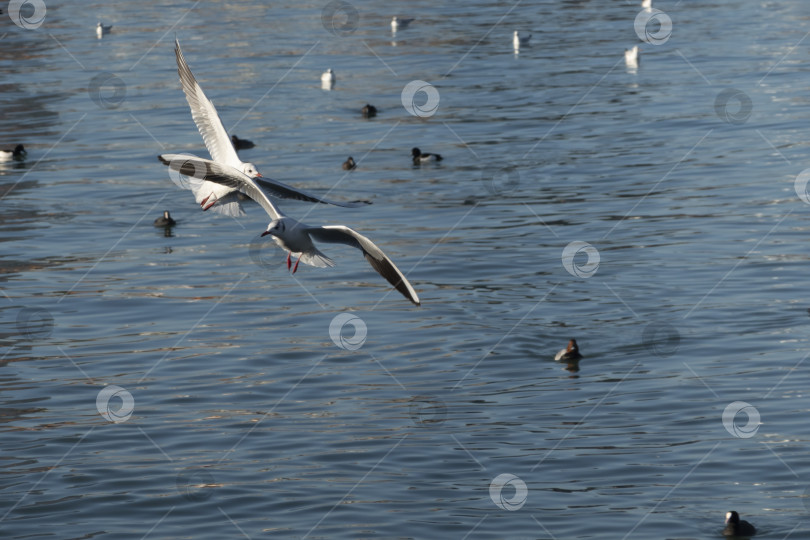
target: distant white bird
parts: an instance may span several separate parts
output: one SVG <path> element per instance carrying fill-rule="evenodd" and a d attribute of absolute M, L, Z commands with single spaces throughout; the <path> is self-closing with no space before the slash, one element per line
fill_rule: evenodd
<path fill-rule="evenodd" d="M 369 264 L 404 296 L 416 305 L 420 305 L 419 297 L 407 279 L 382 250 L 369 239 L 348 227 L 342 225 L 310 226 L 286 216 L 273 204 L 260 179 L 252 178 L 229 166 L 215 163 L 215 167 L 219 170 L 219 174 L 210 177 L 230 188 L 237 189 L 258 203 L 272 219 L 262 236 L 271 235 L 276 244 L 288 252 L 287 265 L 289 270 L 291 266 L 291 256 L 296 253 L 298 258 L 292 271 L 294 274 L 300 262 L 317 267 L 334 267 L 334 262 L 317 249 L 313 241 L 345 244 L 361 250 Z"/>
<path fill-rule="evenodd" d="M 321 75 L 322 88 L 326 89 L 330 89 L 334 86 L 336 81 L 336 77 L 332 69 L 330 68 Z"/>
<path fill-rule="evenodd" d="M 96 28 L 97 39 L 101 39 L 104 35 L 109 33 L 112 27 L 112 25 L 105 26 L 99 21 Z"/>
<path fill-rule="evenodd" d="M 625 58 L 626 66 L 630 68 L 638 68 L 640 60 L 640 55 L 638 46 L 637 45 L 629 49 L 625 49 Z"/>
<path fill-rule="evenodd" d="M 398 30 L 403 30 L 409 26 L 409 24 L 415 20 L 412 18 L 399 19 L 395 15 L 392 19 L 391 24 L 392 31 L 395 32 Z"/>
<path fill-rule="evenodd" d="M 516 30 L 513 35 L 513 45 L 515 50 L 519 49 L 521 45 L 528 45 L 529 42 L 532 36 L 530 33 L 528 36 L 520 36 L 518 31 Z"/>
<path fill-rule="evenodd" d="M 646 8 L 648 9 L 652 7 L 652 0 L 642 0 L 641 5 L 642 8 Z"/>

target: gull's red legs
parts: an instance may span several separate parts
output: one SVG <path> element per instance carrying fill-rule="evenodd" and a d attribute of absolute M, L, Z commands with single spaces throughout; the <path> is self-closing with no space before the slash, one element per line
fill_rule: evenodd
<path fill-rule="evenodd" d="M 207 201 L 211 198 L 211 194 L 204 199 L 202 200 L 200 204 L 203 210 L 207 210 L 217 202 L 216 198 L 212 201 L 206 205 Z"/>
<path fill-rule="evenodd" d="M 299 256 L 299 257 L 296 261 L 291 273 L 293 273 L 294 274 L 297 270 L 298 266 L 300 262 L 301 256 Z M 291 252 L 288 252 L 287 261 L 287 265 L 289 271 L 292 265 L 291 260 Z"/>

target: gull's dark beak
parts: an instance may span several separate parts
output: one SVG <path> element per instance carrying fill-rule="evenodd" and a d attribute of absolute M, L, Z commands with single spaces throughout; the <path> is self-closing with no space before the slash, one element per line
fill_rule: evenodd
<path fill-rule="evenodd" d="M 265 231 L 259 236 L 263 237 L 269 234 L 271 234 L 270 231 L 267 230 Z"/>

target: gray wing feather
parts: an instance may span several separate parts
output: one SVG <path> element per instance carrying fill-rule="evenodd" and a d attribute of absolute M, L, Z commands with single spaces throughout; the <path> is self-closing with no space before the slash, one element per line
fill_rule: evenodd
<path fill-rule="evenodd" d="M 371 266 L 397 290 L 416 305 L 420 305 L 420 301 L 416 292 L 407 279 L 391 260 L 368 238 L 345 226 L 338 225 L 336 226 L 310 227 L 307 231 L 310 236 L 317 241 L 329 243 L 337 243 L 351 246 L 361 250 Z"/>
<path fill-rule="evenodd" d="M 159 157 L 160 161 L 186 176 L 206 180 L 237 189 L 242 189 L 241 184 L 247 176 L 243 173 L 232 167 L 213 161 L 188 155 L 166 154 Z M 278 198 L 333 205 L 351 208 L 371 204 L 367 202 L 352 202 L 344 203 L 323 199 L 285 184 L 279 181 L 263 177 L 257 177 L 252 179 L 254 183 L 264 191 L 266 195 Z M 240 180 L 233 178 L 234 174 L 238 176 Z"/>
<path fill-rule="evenodd" d="M 319 197 L 288 185 L 282 182 L 264 177 L 257 177 L 253 179 L 257 184 L 267 191 L 269 195 L 279 198 L 290 199 L 315 203 L 328 204 L 343 207 L 351 208 L 372 204 L 368 201 L 340 202 Z"/>
<path fill-rule="evenodd" d="M 213 104 L 205 95 L 195 78 L 185 60 L 177 38 L 174 43 L 179 76 L 183 90 L 190 108 L 193 119 L 213 160 L 233 165 L 237 165 L 241 163 L 230 139 Z"/>

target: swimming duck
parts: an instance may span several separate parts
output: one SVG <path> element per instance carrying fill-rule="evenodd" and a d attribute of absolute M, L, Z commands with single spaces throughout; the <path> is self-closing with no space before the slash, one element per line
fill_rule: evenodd
<path fill-rule="evenodd" d="M 356 164 L 355 162 L 351 156 L 349 156 L 346 161 L 342 164 L 342 169 L 345 170 L 352 170 L 356 168 Z"/>
<path fill-rule="evenodd" d="M 371 118 L 376 116 L 377 114 L 377 109 L 373 105 L 367 104 L 361 110 L 363 117 L 367 118 Z"/>
<path fill-rule="evenodd" d="M 567 348 L 560 350 L 555 356 L 555 361 L 564 361 L 577 360 L 583 357 L 582 356 L 579 351 L 577 343 L 575 339 L 571 339 L 568 344 Z"/>
<path fill-rule="evenodd" d="M 0 150 L 0 161 L 8 161 L 12 159 L 16 159 L 20 160 L 24 158 L 27 154 L 27 153 L 22 144 L 18 144 L 12 149 L 6 149 Z"/>
<path fill-rule="evenodd" d="M 419 148 L 415 147 L 412 150 L 412 156 L 414 164 L 417 165 L 424 163 L 435 161 L 437 162 L 443 160 L 442 156 L 438 154 L 426 153 L 422 153 Z"/>

